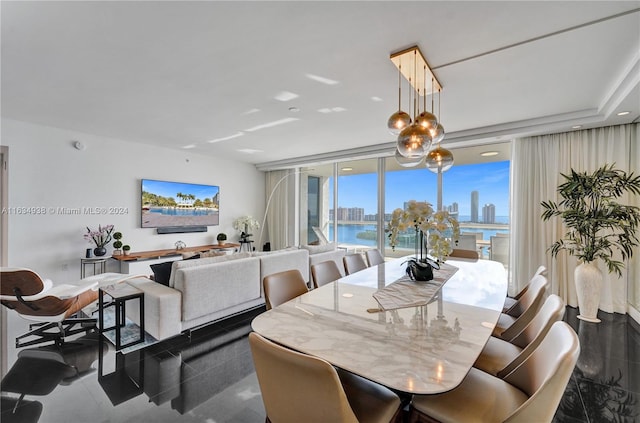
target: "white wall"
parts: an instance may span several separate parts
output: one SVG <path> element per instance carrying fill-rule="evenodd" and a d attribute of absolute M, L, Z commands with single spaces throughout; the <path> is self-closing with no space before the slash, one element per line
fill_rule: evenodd
<path fill-rule="evenodd" d="M 232 227 L 233 219 L 248 214 L 260 219 L 264 212 L 264 173 L 249 164 L 202 155 L 192 152 L 157 147 L 2 118 L 2 144 L 9 147 L 9 207 L 37 207 L 46 209 L 46 214 L 9 214 L 9 232 L 8 265 L 14 267 L 28 267 L 57 283 L 77 280 L 80 276 L 80 259 L 91 245 L 82 239 L 87 227 L 97 228 L 98 224 L 114 224 L 117 231 L 123 232 L 123 243 L 131 245 L 133 251 L 173 248 L 176 241 L 181 240 L 190 246 L 216 243 L 215 238 L 218 232 L 227 232 L 231 241 L 237 240 L 239 235 Z M 141 178 L 215 185 L 220 185 L 220 226 L 208 226 L 208 232 L 158 235 L 155 229 L 141 229 L 140 224 L 140 182 Z M 74 208 L 95 207 L 122 207 L 128 209 L 126 214 L 87 215 L 66 215 L 50 211 L 59 207 Z M 76 139 L 87 147 L 81 152 L 72 146 Z M 109 269 L 116 268 L 113 262 Z M 113 250 L 110 244 L 108 254 Z"/>

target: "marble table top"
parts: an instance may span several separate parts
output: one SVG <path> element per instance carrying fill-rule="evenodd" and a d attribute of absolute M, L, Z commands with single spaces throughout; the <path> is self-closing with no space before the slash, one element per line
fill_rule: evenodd
<path fill-rule="evenodd" d="M 258 316 L 252 322 L 253 330 L 271 340 L 298 351 L 319 357 L 337 366 L 393 389 L 409 393 L 430 394 L 448 391 L 458 385 L 465 376 L 488 340 L 501 312 L 507 290 L 507 276 L 502 263 L 486 260 L 470 261 L 449 259 L 446 263 L 460 268 L 445 284 L 440 295 L 428 305 L 374 313 L 366 310 L 379 308 L 372 294 L 397 280 L 405 274 L 404 259 L 396 259 L 358 272 L 309 292 Z"/>

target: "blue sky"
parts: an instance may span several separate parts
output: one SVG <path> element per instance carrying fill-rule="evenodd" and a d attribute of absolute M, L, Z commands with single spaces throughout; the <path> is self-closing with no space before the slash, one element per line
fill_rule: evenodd
<path fill-rule="evenodd" d="M 193 194 L 198 199 L 212 198 L 219 192 L 219 187 L 206 185 L 172 182 L 149 180 L 142 180 L 142 190 L 165 197 L 172 197 L 177 200 L 176 194 L 180 192 L 184 194 Z"/>
<path fill-rule="evenodd" d="M 479 212 L 481 216 L 483 204 L 493 203 L 496 208 L 496 216 L 508 216 L 509 204 L 509 161 L 464 165 L 455 165 L 448 171 L 443 174 L 443 202 L 445 206 L 457 201 L 461 217 L 470 215 L 471 192 L 475 190 L 479 192 Z M 402 208 L 404 202 L 413 199 L 420 201 L 428 201 L 435 206 L 437 199 L 437 175 L 424 168 L 387 172 L 386 177 L 386 202 L 385 207 L 387 214 L 397 208 Z M 377 178 L 375 174 L 339 176 L 339 207 L 363 207 L 366 214 L 375 214 L 377 210 L 376 188 Z"/>

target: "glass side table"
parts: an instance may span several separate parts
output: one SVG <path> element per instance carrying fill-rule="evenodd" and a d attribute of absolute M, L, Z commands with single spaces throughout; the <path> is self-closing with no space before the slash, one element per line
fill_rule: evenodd
<path fill-rule="evenodd" d="M 81 278 L 83 279 L 87 276 L 86 271 L 86 267 L 93 267 L 93 273 L 88 276 L 101 274 L 106 272 L 106 266 L 107 258 L 81 258 Z"/>
<path fill-rule="evenodd" d="M 125 283 L 120 283 L 99 288 L 99 301 L 98 305 L 99 309 L 99 326 L 100 334 L 113 341 L 116 347 L 116 351 L 143 342 L 145 338 L 144 323 L 144 291 Z M 123 343 L 123 328 L 127 328 L 126 333 L 131 326 L 126 326 L 126 301 L 138 299 L 139 303 L 139 318 L 140 324 L 138 328 L 139 336 L 130 341 Z M 105 327 L 104 311 L 109 307 L 114 307 L 114 314 L 115 322 L 114 326 Z M 104 299 L 105 295 L 113 300 L 109 303 L 105 303 Z M 115 337 L 109 336 L 111 331 L 115 332 Z"/>

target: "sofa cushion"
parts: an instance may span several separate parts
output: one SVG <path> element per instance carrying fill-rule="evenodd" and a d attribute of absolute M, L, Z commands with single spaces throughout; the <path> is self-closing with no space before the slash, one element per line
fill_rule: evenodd
<path fill-rule="evenodd" d="M 326 252 L 335 250 L 337 247 L 336 243 L 328 243 L 330 244 L 322 245 L 304 245 L 301 247 L 308 250 L 310 255 Z"/>
<path fill-rule="evenodd" d="M 183 269 L 203 265 L 224 262 L 232 260 L 236 260 L 249 257 L 252 255 L 248 252 L 242 252 L 240 253 L 210 257 L 200 258 L 195 260 L 181 261 L 173 262 L 168 283 L 168 287 L 175 287 L 175 277 L 177 269 Z"/>

